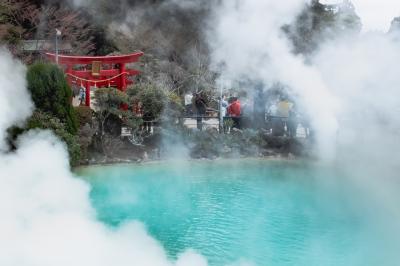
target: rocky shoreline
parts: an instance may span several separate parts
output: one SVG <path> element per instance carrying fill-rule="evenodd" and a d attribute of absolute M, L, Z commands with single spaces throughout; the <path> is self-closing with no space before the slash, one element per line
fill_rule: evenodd
<path fill-rule="evenodd" d="M 180 152 L 181 155 L 171 157 L 178 159 L 193 160 L 205 160 L 234 159 L 245 159 L 254 158 L 261 159 L 294 160 L 302 158 L 311 158 L 310 145 L 309 140 L 301 138 L 291 138 L 283 137 L 263 136 L 265 143 L 258 145 L 247 141 L 223 143 L 219 143 L 219 139 L 209 140 L 207 135 L 206 140 L 202 139 L 197 139 L 189 143 L 179 143 L 186 152 Z M 98 152 L 93 152 L 88 154 L 88 158 L 82 160 L 78 167 L 85 166 L 123 164 L 132 164 L 150 162 L 158 162 L 170 159 L 173 152 L 159 146 L 155 146 L 131 147 L 127 146 L 127 148 L 114 153 L 111 156 L 102 154 Z M 239 138 L 244 138 L 241 134 Z"/>

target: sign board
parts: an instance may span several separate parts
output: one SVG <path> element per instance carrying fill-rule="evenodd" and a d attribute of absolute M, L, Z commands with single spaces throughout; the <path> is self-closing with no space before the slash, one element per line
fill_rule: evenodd
<path fill-rule="evenodd" d="M 102 63 L 101 61 L 93 61 L 92 64 L 92 75 L 95 76 L 100 76 L 100 74 Z"/>

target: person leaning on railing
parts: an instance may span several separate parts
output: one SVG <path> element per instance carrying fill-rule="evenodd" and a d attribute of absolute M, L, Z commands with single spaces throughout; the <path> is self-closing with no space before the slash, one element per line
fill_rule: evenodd
<path fill-rule="evenodd" d="M 276 134 L 273 135 L 286 135 L 290 137 L 294 137 L 296 136 L 297 126 L 297 121 L 296 117 L 297 115 L 294 108 L 294 103 L 290 101 L 289 100 L 286 96 L 281 96 L 281 100 L 277 103 L 276 117 L 281 121 L 275 121 L 273 130 Z M 285 126 L 286 128 L 286 133 L 285 130 Z"/>
<path fill-rule="evenodd" d="M 193 93 L 188 92 L 188 93 L 185 94 L 184 99 L 186 115 L 189 116 L 189 115 L 193 115 L 193 97 L 194 97 Z"/>
<path fill-rule="evenodd" d="M 206 101 L 205 100 L 202 96 L 201 93 L 196 93 L 194 99 L 194 103 L 196 110 L 196 114 L 197 128 L 200 130 L 202 130 L 202 120 L 206 113 L 207 107 Z"/>
<path fill-rule="evenodd" d="M 240 129 L 241 127 L 240 123 L 241 111 L 241 105 L 239 99 L 236 97 L 234 97 L 232 102 L 227 108 L 227 112 L 228 116 L 230 116 L 233 121 L 233 127 Z"/>

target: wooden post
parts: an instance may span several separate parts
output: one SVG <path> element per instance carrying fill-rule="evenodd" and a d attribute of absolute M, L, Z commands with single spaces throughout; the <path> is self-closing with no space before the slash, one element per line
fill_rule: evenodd
<path fill-rule="evenodd" d="M 85 85 L 86 89 L 85 104 L 88 107 L 90 107 L 90 101 L 91 103 L 90 94 L 90 82 L 86 82 Z"/>
<path fill-rule="evenodd" d="M 73 91 L 73 88 L 72 79 L 70 75 L 71 73 L 72 75 L 72 65 L 68 64 L 65 72 L 66 74 L 66 78 L 67 82 L 69 85 L 71 90 Z M 70 100 L 71 105 L 73 103 L 73 99 L 74 95 L 73 94 Z"/>
<path fill-rule="evenodd" d="M 126 72 L 126 67 L 125 63 L 121 63 L 120 66 L 120 72 L 121 76 L 120 77 L 121 83 L 120 81 L 121 87 L 121 91 L 126 91 L 127 87 L 126 80 L 126 74 L 122 74 L 122 73 Z"/>

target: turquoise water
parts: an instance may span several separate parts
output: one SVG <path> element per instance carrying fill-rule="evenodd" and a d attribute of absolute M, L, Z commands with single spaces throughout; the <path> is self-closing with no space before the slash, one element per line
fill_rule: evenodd
<path fill-rule="evenodd" d="M 247 262 L 251 265 L 400 265 L 389 260 L 385 244 L 388 244 L 385 234 L 377 224 L 369 222 L 370 212 L 365 208 L 366 200 L 360 193 L 337 177 L 339 171 L 312 166 L 301 162 L 286 162 L 255 160 L 239 160 L 235 161 L 193 162 L 183 163 L 175 162 L 86 168 L 79 171 L 80 175 L 92 185 L 91 198 L 99 219 L 111 226 L 116 226 L 129 220 L 139 220 L 145 224 L 149 233 L 163 245 L 172 259 L 190 247 L 205 256 L 211 265 L 229 265 L 239 262 Z"/>

